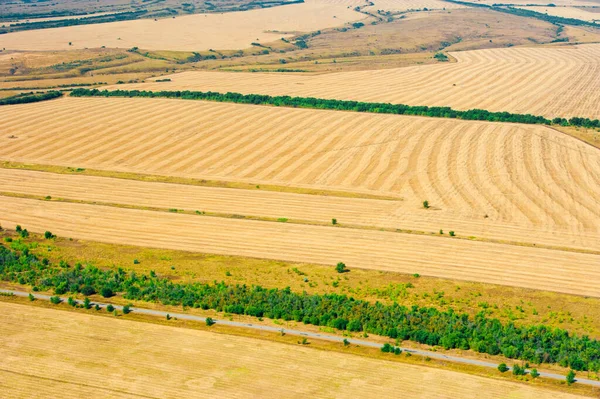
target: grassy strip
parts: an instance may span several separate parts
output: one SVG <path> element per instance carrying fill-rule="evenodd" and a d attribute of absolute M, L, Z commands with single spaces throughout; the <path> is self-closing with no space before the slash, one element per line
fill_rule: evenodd
<path fill-rule="evenodd" d="M 556 364 L 576 370 L 597 372 L 600 368 L 600 341 L 569 333 L 565 330 L 542 325 L 517 326 L 513 323 L 503 323 L 480 312 L 473 318 L 453 310 L 441 311 L 435 308 L 405 307 L 395 303 L 388 305 L 359 300 L 343 295 L 332 294 L 324 295 L 291 292 L 289 287 L 282 290 L 236 284 L 216 283 L 178 283 L 153 273 L 140 274 L 122 269 L 114 270 L 102 270 L 92 264 L 71 266 L 65 262 L 54 264 L 47 259 L 40 259 L 29 252 L 28 246 L 18 242 L 11 242 L 10 249 L 0 246 L 0 278 L 5 281 L 33 286 L 33 290 L 53 290 L 59 296 L 67 293 L 91 295 L 99 292 L 106 298 L 120 292 L 125 299 L 202 309 L 277 320 L 292 320 L 315 326 L 324 326 L 342 331 L 370 333 L 402 341 L 407 340 L 433 346 L 441 346 L 445 349 L 471 350 L 492 355 L 502 354 L 509 358 L 540 364 Z"/>
<path fill-rule="evenodd" d="M 71 174 L 102 177 L 114 178 L 147 182 L 167 183 L 207 187 L 270 191 L 277 192 L 313 195 L 338 197 L 347 198 L 355 198 L 397 201 L 402 201 L 401 197 L 388 196 L 364 193 L 309 188 L 301 187 L 257 184 L 231 181 L 210 180 L 171 176 L 152 175 L 130 172 L 126 172 L 81 168 L 77 168 L 52 165 L 33 164 L 7 161 L 0 161 L 0 168 L 9 169 L 17 169 L 62 174 Z"/>
<path fill-rule="evenodd" d="M 34 92 L 18 94 L 18 95 L 2 99 L 0 99 L 0 106 L 5 105 L 12 105 L 17 104 L 32 103 L 37 102 L 54 99 L 62 96 L 62 93 L 58 91 L 50 91 L 43 93 L 34 93 Z"/>
<path fill-rule="evenodd" d="M 432 236 L 449 239 L 486 242 L 504 245 L 510 245 L 526 247 L 531 247 L 577 253 L 583 253 L 595 255 L 600 255 L 600 251 L 588 249 L 549 245 L 481 237 L 455 235 L 451 236 L 434 232 L 428 232 L 420 230 L 391 228 L 365 225 L 342 223 L 336 222 L 335 226 L 328 222 L 302 219 L 267 217 L 269 216 L 246 215 L 216 212 L 156 207 L 127 204 L 54 197 L 47 197 L 36 195 L 4 191 L 0 191 L 0 196 L 60 202 L 114 207 L 119 208 L 193 215 L 234 219 L 240 219 L 271 222 L 319 226 L 338 228 L 343 228 L 365 230 L 372 230 L 406 234 Z"/>
<path fill-rule="evenodd" d="M 148 323 L 176 328 L 182 328 L 238 337 L 242 337 L 296 346 L 300 345 L 307 349 L 341 353 L 352 356 L 360 356 L 389 362 L 393 362 L 452 371 L 510 382 L 520 382 L 572 394 L 576 394 L 591 397 L 597 397 L 598 389 L 587 385 L 577 384 L 567 386 L 564 382 L 551 379 L 541 378 L 533 379 L 530 375 L 520 376 L 515 376 L 511 373 L 501 373 L 490 368 L 444 361 L 434 358 L 423 357 L 417 354 L 411 354 L 405 353 L 400 356 L 392 356 L 377 349 L 353 344 L 346 345 L 329 341 L 312 338 L 303 345 L 297 336 L 241 327 L 228 326 L 218 323 L 212 326 L 208 326 L 204 323 L 190 320 L 183 320 L 176 318 L 167 319 L 133 312 L 126 315 L 119 311 L 117 314 L 71 306 L 66 303 L 56 305 L 40 300 L 31 301 L 26 298 L 0 295 L 0 302 L 57 310 L 61 311 L 91 315 L 98 317 L 114 318 L 141 323 Z M 202 316 L 219 317 L 224 316 L 213 313 L 202 312 Z M 178 308 L 177 313 L 182 311 Z"/>
<path fill-rule="evenodd" d="M 70 95 L 74 97 L 132 97 L 169 98 L 237 103 L 259 105 L 267 105 L 287 107 L 349 111 L 386 114 L 407 115 L 496 122 L 573 126 L 581 126 L 591 128 L 600 128 L 600 119 L 591 120 L 587 118 L 574 117 L 569 119 L 561 118 L 548 119 L 542 116 L 537 116 L 529 114 L 518 114 L 506 112 L 491 112 L 486 110 L 476 109 L 461 111 L 446 107 L 411 106 L 403 104 L 377 103 L 305 97 L 275 96 L 251 94 L 207 92 L 191 91 L 170 91 L 108 90 L 88 89 L 80 88 L 72 91 Z"/>

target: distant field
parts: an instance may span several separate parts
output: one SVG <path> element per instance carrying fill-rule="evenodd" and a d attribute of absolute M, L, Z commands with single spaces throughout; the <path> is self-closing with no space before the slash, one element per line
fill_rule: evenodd
<path fill-rule="evenodd" d="M 589 11 L 583 8 L 573 7 L 561 7 L 563 6 L 556 7 L 538 6 L 528 7 L 522 6 L 524 7 L 518 7 L 528 10 L 550 15 L 555 16 L 566 18 L 571 18 L 578 19 L 586 21 L 600 21 L 600 14 Z M 597 4 L 600 6 L 600 3 Z"/>
<path fill-rule="evenodd" d="M 28 31 L 9 33 L 2 36 L 2 46 L 8 50 L 58 50 L 106 47 L 128 48 L 137 47 L 148 50 L 170 50 L 195 51 L 213 49 L 238 49 L 250 47 L 252 42 L 267 42 L 290 36 L 290 32 L 304 32 L 331 27 L 340 26 L 347 22 L 364 19 L 365 15 L 356 12 L 345 6 L 335 6 L 319 0 L 308 0 L 304 3 L 288 5 L 264 9 L 217 14 L 198 14 L 155 20 L 149 19 Z"/>
<path fill-rule="evenodd" d="M 597 149 L 549 128 L 537 126 L 315 110 L 161 99 L 93 98 L 67 98 L 48 102 L 0 108 L 0 160 L 221 180 L 241 181 L 256 184 L 274 184 L 350 191 L 403 197 L 407 212 L 419 212 L 425 199 L 433 207 L 432 212 L 454 220 L 462 218 L 480 224 L 499 222 L 551 232 L 567 231 L 576 236 L 597 235 L 600 227 L 600 154 Z"/>
<path fill-rule="evenodd" d="M 598 271 L 599 255 L 577 253 L 531 247 L 525 247 L 387 232 L 222 218 L 118 208 L 95 205 L 66 203 L 14 198 L 0 196 L 0 222 L 3 227 L 14 229 L 18 223 L 34 232 L 50 231 L 60 236 L 110 243 L 127 244 L 140 246 L 272 259 L 333 265 L 342 260 L 350 268 L 360 268 L 488 283 L 582 295 L 600 297 L 600 275 Z"/>
<path fill-rule="evenodd" d="M 597 77 L 600 70 L 600 44 L 584 45 L 565 47 L 491 49 L 450 53 L 459 62 L 437 65 L 417 66 L 388 70 L 345 72 L 310 76 L 294 74 L 268 74 L 250 73 L 233 75 L 226 73 L 188 72 L 166 76 L 173 81 L 164 83 L 151 82 L 133 85 L 117 86 L 121 88 L 155 90 L 192 90 L 302 96 L 400 103 L 413 105 L 448 106 L 458 109 L 482 108 L 492 111 L 505 111 L 517 113 L 529 113 L 551 117 L 581 116 L 595 119 L 600 117 L 600 81 Z"/>
<path fill-rule="evenodd" d="M 391 362 L 285 344 L 195 330 L 5 303 L 0 303 L 3 319 L 0 325 L 0 344 L 4 350 L 0 362 L 3 396 L 7 398 L 46 398 L 50 397 L 75 398 L 87 397 L 104 398 L 257 397 L 370 397 L 388 397 L 391 392 L 399 392 L 417 398 L 447 398 L 468 397 L 474 390 L 484 390 L 488 398 L 540 398 L 573 398 L 577 396 L 510 382 L 496 380 L 427 367 Z"/>

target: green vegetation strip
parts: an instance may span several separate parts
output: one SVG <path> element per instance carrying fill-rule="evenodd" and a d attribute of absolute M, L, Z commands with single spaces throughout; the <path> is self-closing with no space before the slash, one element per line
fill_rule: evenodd
<path fill-rule="evenodd" d="M 330 327 L 339 330 L 371 333 L 401 340 L 409 340 L 446 349 L 457 348 L 495 355 L 502 354 L 506 357 L 536 363 L 554 363 L 577 370 L 588 370 L 596 372 L 600 369 L 600 341 L 571 334 L 565 330 L 542 325 L 518 326 L 487 317 L 483 311 L 471 319 L 467 314 L 459 314 L 450 309 L 444 312 L 434 308 L 413 306 L 409 308 L 395 303 L 388 305 L 359 300 L 344 295 L 295 293 L 288 289 L 266 289 L 260 286 L 230 285 L 223 283 L 178 283 L 158 276 L 152 271 L 148 274 L 128 272 L 120 268 L 116 270 L 102 270 L 90 264 L 72 266 L 63 261 L 56 265 L 45 259 L 40 259 L 29 252 L 29 247 L 19 241 L 12 241 L 9 248 L 0 244 L 0 280 L 32 286 L 34 291 L 53 290 L 57 296 L 68 293 L 91 295 L 98 293 L 107 298 L 120 292 L 125 299 L 213 310 L 256 317 L 301 321 L 306 324 Z M 51 240 L 54 236 L 47 231 L 46 238 Z"/>
<path fill-rule="evenodd" d="M 66 167 L 55 165 L 29 164 L 6 161 L 0 161 L 0 168 L 26 170 L 62 174 L 73 174 L 123 179 L 147 182 L 153 182 L 199 186 L 204 187 L 226 188 L 252 190 L 257 190 L 290 193 L 310 195 L 329 196 L 347 198 L 354 198 L 371 199 L 393 201 L 401 201 L 402 197 L 397 197 L 357 192 L 352 192 L 318 189 L 302 187 L 255 184 L 242 182 L 199 179 L 171 176 L 152 175 L 129 172 L 125 172 L 80 168 Z"/>
<path fill-rule="evenodd" d="M 0 196 L 69 203 L 114 207 L 119 208 L 193 215 L 234 219 L 239 219 L 282 223 L 355 229 L 364 230 L 372 230 L 406 234 L 433 236 L 443 238 L 459 240 L 476 241 L 498 244 L 540 248 L 545 249 L 596 255 L 600 255 L 600 251 L 588 249 L 567 247 L 563 246 L 556 246 L 526 242 L 514 241 L 472 236 L 462 236 L 456 235 L 453 231 L 448 235 L 432 232 L 428 232 L 420 230 L 392 228 L 365 225 L 340 223 L 335 218 L 335 223 L 313 220 L 281 218 L 264 216 L 235 214 L 229 213 L 156 207 L 127 204 L 56 197 L 34 195 L 4 191 L 0 191 Z"/>
<path fill-rule="evenodd" d="M 110 90 L 86 89 L 80 88 L 72 91 L 70 95 L 74 97 L 135 97 L 168 98 L 225 102 L 259 105 L 267 105 L 287 107 L 349 111 L 386 114 L 434 117 L 484 121 L 550 125 L 555 124 L 565 126 L 580 126 L 588 128 L 600 128 L 600 119 L 591 120 L 587 118 L 574 117 L 569 119 L 561 118 L 548 119 L 542 116 L 537 116 L 529 114 L 517 114 L 506 112 L 492 112 L 485 110 L 475 109 L 464 111 L 455 110 L 449 107 L 410 106 L 403 104 L 378 103 L 304 97 L 276 96 L 249 94 L 189 91 L 166 91 Z"/>
<path fill-rule="evenodd" d="M 43 93 L 35 93 L 33 92 L 20 94 L 18 95 L 2 99 L 0 99 L 0 106 L 4 105 L 8 105 L 28 103 L 38 102 L 48 100 L 54 99 L 62 96 L 62 93 L 58 91 L 50 91 Z"/>

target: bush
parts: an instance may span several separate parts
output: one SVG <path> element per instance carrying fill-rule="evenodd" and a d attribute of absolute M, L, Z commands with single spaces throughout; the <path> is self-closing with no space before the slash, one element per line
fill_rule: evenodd
<path fill-rule="evenodd" d="M 114 296 L 114 294 L 113 290 L 109 287 L 103 287 L 101 290 L 101 295 L 105 298 L 109 298 L 113 296 Z"/>
<path fill-rule="evenodd" d="M 207 326 L 209 326 L 209 327 L 215 324 L 217 322 L 210 317 L 207 317 L 205 321 Z"/>
<path fill-rule="evenodd" d="M 68 304 L 73 307 L 76 307 L 77 306 L 77 302 L 71 297 L 69 297 L 68 300 Z"/>
<path fill-rule="evenodd" d="M 81 289 L 81 293 L 86 296 L 94 295 L 96 292 L 94 288 L 92 286 L 86 285 Z"/>
<path fill-rule="evenodd" d="M 344 346 L 349 346 L 350 344 L 351 343 L 347 340 L 349 339 L 344 338 L 343 341 Z"/>
<path fill-rule="evenodd" d="M 50 239 L 54 238 L 54 236 L 51 232 L 47 231 L 44 234 L 45 239 Z"/>
<path fill-rule="evenodd" d="M 515 364 L 514 366 L 513 364 L 512 373 L 515 375 L 525 375 L 526 372 L 524 367 L 521 366 L 517 364 Z"/>
<path fill-rule="evenodd" d="M 449 231 L 449 235 L 452 237 L 456 236 L 455 235 L 455 232 L 453 231 Z"/>
<path fill-rule="evenodd" d="M 531 378 L 535 378 L 539 377 L 540 374 L 539 373 L 536 368 L 535 370 L 535 368 L 531 370 L 530 375 L 533 377 Z"/>
<path fill-rule="evenodd" d="M 498 370 L 503 373 L 509 370 L 509 369 L 505 363 L 502 363 L 498 365 Z"/>
<path fill-rule="evenodd" d="M 15 229 L 17 233 L 20 233 L 22 231 L 22 227 L 20 225 L 16 225 L 16 228 Z"/>
<path fill-rule="evenodd" d="M 61 303 L 63 301 L 59 298 L 61 297 L 56 296 L 52 296 L 50 299 L 50 301 L 51 303 L 56 305 Z"/>
<path fill-rule="evenodd" d="M 109 313 L 114 311 L 115 309 L 113 305 L 111 304 L 109 304 L 106 308 L 107 312 L 109 312 Z"/>
<path fill-rule="evenodd" d="M 87 296 L 84 300 L 84 301 L 83 305 L 85 309 L 90 309 L 91 307 L 91 302 L 89 298 Z"/>
<path fill-rule="evenodd" d="M 27 238 L 29 237 L 29 233 L 27 229 L 24 229 L 19 233 L 22 238 Z"/>
<path fill-rule="evenodd" d="M 566 380 L 568 385 L 569 385 L 573 384 L 576 380 L 575 379 L 575 375 L 576 375 L 574 371 L 572 370 L 570 370 L 568 374 L 566 376 Z"/>
<path fill-rule="evenodd" d="M 429 203 L 426 199 L 424 202 L 423 200 L 423 206 L 425 209 L 429 209 L 430 207 Z"/>
<path fill-rule="evenodd" d="M 338 264 L 336 266 L 336 271 L 339 273 L 344 273 L 348 271 L 345 264 L 342 262 L 338 262 Z"/>
<path fill-rule="evenodd" d="M 336 225 L 337 224 L 337 220 L 338 219 L 334 218 L 332 220 L 332 225 Z"/>
<path fill-rule="evenodd" d="M 35 297 L 30 293 L 29 293 L 28 297 L 30 301 L 33 301 L 31 302 L 35 301 Z"/>
<path fill-rule="evenodd" d="M 127 314 L 131 313 L 131 306 L 132 305 L 128 304 L 123 307 L 123 313 L 125 314 Z"/>
<path fill-rule="evenodd" d="M 134 259 L 133 263 L 136 264 L 140 264 L 140 261 L 138 259 Z"/>
<path fill-rule="evenodd" d="M 102 310 L 101 309 L 100 305 L 96 304 L 94 308 L 96 311 Z"/>
<path fill-rule="evenodd" d="M 13 242 L 13 239 L 10 237 L 6 237 L 5 236 L 4 241 L 8 243 Z"/>
<path fill-rule="evenodd" d="M 381 347 L 381 351 L 385 353 L 389 353 L 389 352 L 393 351 L 393 346 L 391 344 L 387 343 L 386 343 Z"/>

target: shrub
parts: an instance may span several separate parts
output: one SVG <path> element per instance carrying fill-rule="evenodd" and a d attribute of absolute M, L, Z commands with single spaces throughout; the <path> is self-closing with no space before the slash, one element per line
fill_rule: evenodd
<path fill-rule="evenodd" d="M 336 271 L 339 273 L 343 273 L 348 271 L 345 264 L 342 262 L 338 262 L 336 266 Z"/>
<path fill-rule="evenodd" d="M 33 301 L 31 302 L 35 301 L 35 297 L 30 293 L 29 293 L 28 297 L 30 301 Z"/>
<path fill-rule="evenodd" d="M 515 364 L 514 366 L 513 364 L 512 373 L 515 375 L 525 375 L 526 372 L 524 367 L 521 366 L 517 364 Z"/>
<path fill-rule="evenodd" d="M 166 316 L 166 320 L 171 320 L 171 317 L 168 313 Z"/>
<path fill-rule="evenodd" d="M 134 259 L 133 263 L 136 264 L 140 264 L 140 261 L 138 259 Z"/>
<path fill-rule="evenodd" d="M 205 321 L 207 326 L 209 326 L 209 327 L 215 324 L 217 322 L 210 317 L 207 317 Z"/>
<path fill-rule="evenodd" d="M 505 363 L 500 363 L 498 366 L 498 370 L 503 373 L 509 370 L 509 369 Z"/>
<path fill-rule="evenodd" d="M 96 311 L 102 310 L 101 309 L 100 305 L 96 304 L 94 308 Z"/>
<path fill-rule="evenodd" d="M 443 235 L 444 233 L 442 229 L 440 229 L 439 232 L 440 235 Z"/>
<path fill-rule="evenodd" d="M 77 302 L 71 297 L 69 297 L 68 300 L 68 304 L 73 307 L 76 307 L 77 306 Z"/>
<path fill-rule="evenodd" d="M 337 224 L 337 220 L 338 219 L 334 218 L 332 220 L 332 225 L 336 225 Z"/>
<path fill-rule="evenodd" d="M 8 243 L 13 242 L 13 239 L 10 237 L 6 237 L 5 236 L 4 241 Z"/>
<path fill-rule="evenodd" d="M 87 296 L 84 300 L 84 301 L 83 305 L 85 309 L 90 309 L 91 307 L 91 302 L 89 298 Z"/>
<path fill-rule="evenodd" d="M 279 222 L 286 223 L 288 220 L 288 218 L 278 218 L 277 221 Z"/>
<path fill-rule="evenodd" d="M 539 377 L 540 374 L 539 373 L 536 368 L 535 370 L 535 368 L 531 370 L 530 375 L 533 377 L 531 378 L 535 378 Z"/>
<path fill-rule="evenodd" d="M 92 295 L 96 293 L 94 288 L 92 286 L 86 285 L 81 289 L 81 293 L 86 296 Z"/>
<path fill-rule="evenodd" d="M 425 209 L 429 209 L 430 207 L 429 203 L 426 199 L 424 202 L 423 200 L 423 206 Z"/>
<path fill-rule="evenodd" d="M 54 236 L 51 232 L 47 231 L 44 234 L 45 239 L 50 239 L 54 238 Z"/>
<path fill-rule="evenodd" d="M 455 235 L 455 232 L 453 231 L 449 231 L 449 235 L 452 237 L 456 236 Z"/>
<path fill-rule="evenodd" d="M 101 295 L 105 298 L 109 298 L 115 295 L 114 294 L 114 293 L 110 287 L 103 287 L 101 290 Z"/>
<path fill-rule="evenodd" d="M 29 237 L 29 233 L 27 229 L 23 229 L 20 233 L 20 236 L 23 238 L 27 238 Z"/>
<path fill-rule="evenodd" d="M 389 352 L 393 351 L 393 346 L 391 344 L 387 343 L 386 343 L 381 347 L 381 351 L 385 353 L 389 353 Z"/>
<path fill-rule="evenodd" d="M 52 296 L 50 299 L 50 301 L 51 303 L 56 305 L 61 303 L 63 301 L 59 298 L 61 297 L 56 296 Z"/>
<path fill-rule="evenodd" d="M 109 313 L 114 311 L 115 309 L 113 305 L 111 304 L 109 304 L 106 308 L 107 312 L 109 312 Z"/>
<path fill-rule="evenodd" d="M 566 376 L 566 380 L 568 385 L 569 385 L 573 384 L 576 380 L 575 379 L 575 375 L 576 375 L 574 371 L 572 370 L 570 370 L 568 374 Z"/>
<path fill-rule="evenodd" d="M 351 343 L 347 340 L 349 339 L 344 338 L 343 341 L 344 346 L 349 346 L 350 344 Z"/>
<path fill-rule="evenodd" d="M 22 227 L 20 225 L 16 225 L 16 229 L 15 227 L 16 232 L 20 233 L 22 231 Z"/>
<path fill-rule="evenodd" d="M 131 313 L 131 306 L 132 305 L 128 304 L 123 307 L 123 313 L 125 314 L 127 314 Z"/>

